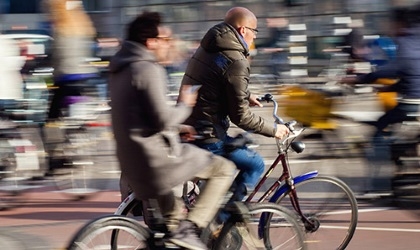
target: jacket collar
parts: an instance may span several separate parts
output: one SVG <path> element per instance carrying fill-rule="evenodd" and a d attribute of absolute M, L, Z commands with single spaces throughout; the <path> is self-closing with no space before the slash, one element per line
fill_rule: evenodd
<path fill-rule="evenodd" d="M 234 27 L 224 22 L 222 22 L 210 28 L 203 38 L 200 44 L 203 49 L 210 52 L 218 52 L 228 50 L 235 50 L 240 52 L 247 56 L 249 55 L 249 49 L 242 36 L 238 33 Z"/>

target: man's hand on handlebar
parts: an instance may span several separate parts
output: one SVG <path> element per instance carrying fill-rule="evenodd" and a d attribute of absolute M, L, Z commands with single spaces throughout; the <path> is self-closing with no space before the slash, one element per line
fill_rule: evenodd
<path fill-rule="evenodd" d="M 262 103 L 260 101 L 256 95 L 251 94 L 249 98 L 249 100 L 250 106 L 254 106 L 263 107 Z"/>
<path fill-rule="evenodd" d="M 285 138 L 283 137 L 287 137 L 290 132 L 289 128 L 286 125 L 282 124 L 277 124 L 276 129 L 275 138 L 280 139 Z"/>
<path fill-rule="evenodd" d="M 193 141 L 197 139 L 197 132 L 194 127 L 187 125 L 183 125 L 183 124 L 179 126 L 179 134 L 182 142 L 189 142 Z"/>

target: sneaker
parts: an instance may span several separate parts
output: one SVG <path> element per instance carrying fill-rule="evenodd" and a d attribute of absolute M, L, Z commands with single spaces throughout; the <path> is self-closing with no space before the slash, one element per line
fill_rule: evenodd
<path fill-rule="evenodd" d="M 200 240 L 199 235 L 199 229 L 193 222 L 186 220 L 184 220 L 180 222 L 179 226 L 173 234 L 169 241 L 177 245 L 187 249 L 196 250 L 206 250 L 207 248 L 205 244 Z"/>
<path fill-rule="evenodd" d="M 219 237 L 220 234 L 223 227 L 224 223 L 222 223 L 212 222 L 209 227 L 210 227 L 210 229 L 212 233 L 212 237 L 215 238 Z"/>

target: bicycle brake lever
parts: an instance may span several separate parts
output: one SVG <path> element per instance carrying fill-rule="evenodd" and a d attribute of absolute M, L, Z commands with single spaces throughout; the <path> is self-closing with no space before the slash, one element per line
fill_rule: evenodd
<path fill-rule="evenodd" d="M 297 122 L 293 120 L 291 121 L 290 121 L 286 123 L 285 122 L 285 126 L 290 130 L 290 132 L 294 133 L 295 130 L 294 125 L 298 124 L 297 123 Z"/>

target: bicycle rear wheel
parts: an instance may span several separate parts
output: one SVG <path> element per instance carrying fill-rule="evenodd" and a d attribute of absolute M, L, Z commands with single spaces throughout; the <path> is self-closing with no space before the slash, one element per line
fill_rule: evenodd
<path fill-rule="evenodd" d="M 77 250 L 110 249 L 114 250 L 119 249 L 131 249 L 135 250 L 142 249 L 147 249 L 147 239 L 149 238 L 150 232 L 133 219 L 122 216 L 112 215 L 95 219 L 82 227 L 71 240 L 68 245 L 67 250 Z M 119 237 L 112 237 L 116 232 Z"/>
<path fill-rule="evenodd" d="M 75 199 L 83 199 L 100 191 L 102 185 L 99 180 L 100 172 L 95 163 L 93 157 L 96 153 L 96 139 L 85 128 L 81 127 L 77 128 L 65 128 L 65 141 L 56 145 L 50 156 L 50 167 L 52 171 L 51 173 L 56 187 L 63 193 Z"/>
<path fill-rule="evenodd" d="M 305 229 L 308 248 L 313 249 L 325 250 L 330 249 L 345 249 L 353 237 L 356 227 L 358 219 L 358 211 L 357 202 L 351 189 L 342 181 L 336 178 L 327 176 L 317 176 L 317 177 L 303 181 L 299 183 L 295 184 L 299 203 L 302 213 L 313 223 L 310 225 L 301 221 L 301 226 Z M 294 210 L 291 202 L 284 199 L 290 194 L 290 189 L 277 199 L 276 203 Z"/>
<path fill-rule="evenodd" d="M 218 250 L 227 249 L 231 250 L 236 249 L 264 249 L 301 250 L 306 249 L 303 232 L 295 216 L 291 211 L 273 203 L 253 203 L 246 204 L 248 211 L 244 214 L 240 214 L 239 217 L 244 217 L 244 220 L 235 218 L 239 215 L 232 215 L 232 219 L 225 223 L 219 235 L 212 246 L 212 249 Z M 267 223 L 268 218 L 271 223 Z"/>

